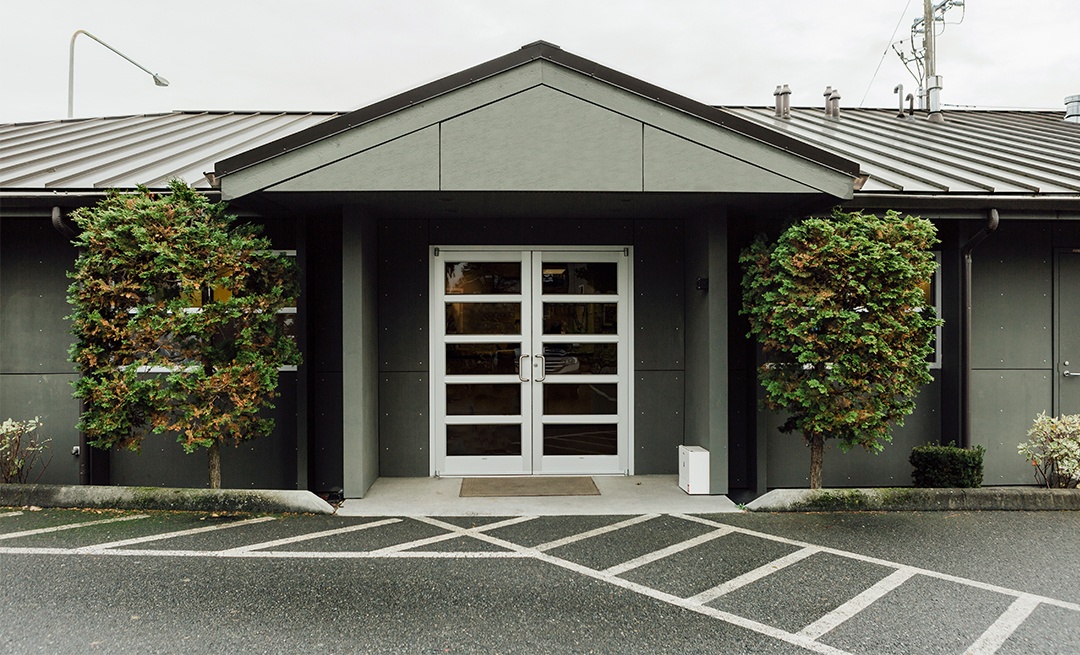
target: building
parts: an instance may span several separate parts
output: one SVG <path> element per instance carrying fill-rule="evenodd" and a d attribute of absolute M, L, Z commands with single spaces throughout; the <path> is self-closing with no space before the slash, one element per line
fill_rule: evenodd
<path fill-rule="evenodd" d="M 43 416 L 57 454 L 43 481 L 197 486 L 205 483 L 204 462 L 164 439 L 137 454 L 93 452 L 78 441 L 77 404 L 70 396 L 65 272 L 75 259 L 63 216 L 75 207 L 95 203 L 107 188 L 161 187 L 178 176 L 265 227 L 278 249 L 294 252 L 305 276 L 294 323 L 306 363 L 283 373 L 276 435 L 223 454 L 224 486 L 342 489 L 347 497 L 361 497 L 377 476 L 675 473 L 681 443 L 709 449 L 711 492 L 744 495 L 807 484 L 808 458 L 797 437 L 776 433 L 777 417 L 757 409 L 755 349 L 738 314 L 738 253 L 758 232 L 777 232 L 785 220 L 834 207 L 910 212 L 934 220 L 942 240 L 935 296 L 944 320 L 932 382 L 919 396 L 918 409 L 882 454 L 826 454 L 825 486 L 894 486 L 910 484 L 909 448 L 931 440 L 986 445 L 986 484 L 1028 484 L 1033 478 L 1016 448 L 1037 412 L 1080 412 L 1080 335 L 1073 327 L 1080 319 L 1080 126 L 1056 112 L 948 112 L 941 125 L 891 111 L 709 107 L 541 42 L 536 44 L 348 114 L 177 113 L 0 126 L 0 416 Z"/>

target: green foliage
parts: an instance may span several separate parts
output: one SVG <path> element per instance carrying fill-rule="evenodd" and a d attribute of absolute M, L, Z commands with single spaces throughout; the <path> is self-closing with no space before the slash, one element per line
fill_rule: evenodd
<path fill-rule="evenodd" d="M 835 211 L 831 218 L 807 218 L 791 226 L 772 246 L 760 238 L 739 259 L 744 268 L 742 313 L 750 319 L 751 335 L 762 343 L 765 361 L 759 372 L 767 407 L 787 412 L 788 418 L 781 431 L 802 433 L 808 441 L 835 438 L 843 451 L 857 445 L 876 453 L 890 440 L 890 429 L 914 410 L 914 399 L 920 386 L 931 380 L 927 362 L 938 321 L 922 290 L 931 278 L 937 265 L 931 249 L 937 242 L 935 228 L 929 221 L 888 211 L 883 217 Z"/>
<path fill-rule="evenodd" d="M 51 461 L 52 453 L 50 449 L 51 439 L 41 441 L 30 435 L 41 426 L 40 416 L 25 421 L 5 420 L 0 426 L 0 483 L 26 483 L 32 470 L 41 463 L 41 467 L 34 481 L 38 480 Z M 43 459 L 43 455 L 46 451 L 50 452 L 48 459 Z"/>
<path fill-rule="evenodd" d="M 1057 418 L 1048 417 L 1045 412 L 1038 415 L 1028 433 L 1028 441 L 1020 444 L 1018 450 L 1034 467 L 1036 480 L 1045 487 L 1072 488 L 1080 487 L 1080 414 L 1064 415 Z"/>
<path fill-rule="evenodd" d="M 966 449 L 958 447 L 953 443 L 949 445 L 940 445 L 930 444 L 913 447 L 909 460 L 913 467 L 912 479 L 914 486 L 924 488 L 974 488 L 982 486 L 983 476 L 983 462 L 985 450 L 982 446 Z"/>
<path fill-rule="evenodd" d="M 173 181 L 170 194 L 157 195 L 144 188 L 133 194 L 110 193 L 97 207 L 78 209 L 72 216 L 81 231 L 75 242 L 80 249 L 68 294 L 75 337 L 70 356 L 80 374 L 75 394 L 87 403 L 79 425 L 95 446 L 138 450 L 146 435 L 174 432 L 187 452 L 226 440 L 238 442 L 270 433 L 274 424 L 259 413 L 276 399 L 279 367 L 299 363 L 299 351 L 277 322 L 276 311 L 295 303 L 298 289 L 295 266 L 289 258 L 277 256 L 255 227 L 235 224 L 235 217 L 224 214 L 224 204 L 214 204 L 182 182 Z"/>

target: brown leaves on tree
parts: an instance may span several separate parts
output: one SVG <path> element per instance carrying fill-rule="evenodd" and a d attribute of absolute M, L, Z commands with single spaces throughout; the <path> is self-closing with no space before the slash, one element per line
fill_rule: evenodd
<path fill-rule="evenodd" d="M 272 253 L 270 243 L 251 226 L 237 225 L 234 217 L 180 181 L 171 183 L 171 194 L 159 197 L 143 189 L 133 195 L 112 193 L 95 207 L 80 209 L 72 215 L 81 231 L 75 242 L 80 249 L 68 294 L 75 338 L 70 356 L 81 376 L 75 384 L 76 395 L 87 402 L 79 426 L 96 446 L 138 449 L 149 434 L 173 433 L 188 452 L 224 441 L 235 443 L 270 433 L 273 423 L 262 416 L 276 398 L 279 367 L 300 363 L 298 350 L 276 320 L 277 311 L 295 302 L 298 288 L 295 267 L 291 260 Z"/>

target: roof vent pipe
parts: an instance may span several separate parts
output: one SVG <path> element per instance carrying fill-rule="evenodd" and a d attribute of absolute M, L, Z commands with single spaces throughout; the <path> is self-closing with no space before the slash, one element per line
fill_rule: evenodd
<path fill-rule="evenodd" d="M 791 107 L 790 98 L 792 93 L 789 85 L 784 84 L 780 91 L 780 98 L 782 101 L 782 117 L 790 120 L 791 112 Z"/>
<path fill-rule="evenodd" d="M 928 120 L 932 122 L 939 123 L 945 122 L 941 110 L 940 94 L 943 84 L 943 77 L 939 75 L 927 76 L 927 87 L 928 107 L 929 113 Z"/>
<path fill-rule="evenodd" d="M 825 115 L 827 116 L 831 115 L 831 104 L 830 97 L 833 92 L 831 85 L 827 86 L 823 94 L 825 99 L 824 110 Z"/>
<path fill-rule="evenodd" d="M 773 93 L 774 98 L 775 110 L 774 116 L 778 118 L 783 117 L 783 101 L 781 97 L 781 85 L 777 85 Z"/>
<path fill-rule="evenodd" d="M 899 84 L 894 88 L 893 92 L 898 95 L 898 111 L 897 118 L 905 118 L 906 116 L 903 105 L 905 97 L 903 91 L 904 89 L 903 84 Z"/>
<path fill-rule="evenodd" d="M 1080 123 L 1080 95 L 1073 95 L 1065 98 L 1066 109 L 1065 116 L 1065 121 L 1076 123 Z"/>
<path fill-rule="evenodd" d="M 834 118 L 839 118 L 840 114 L 840 102 L 841 97 L 838 90 L 834 90 L 828 99 L 829 107 L 829 115 Z"/>

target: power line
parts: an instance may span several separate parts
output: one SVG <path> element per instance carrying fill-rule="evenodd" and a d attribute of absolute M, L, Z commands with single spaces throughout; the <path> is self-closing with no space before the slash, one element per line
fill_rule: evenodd
<path fill-rule="evenodd" d="M 860 109 L 862 107 L 883 62 L 890 49 L 892 43 L 894 43 L 895 35 L 904 19 L 910 5 L 911 0 L 907 0 L 903 11 L 886 46 L 869 83 L 859 104 Z"/>

